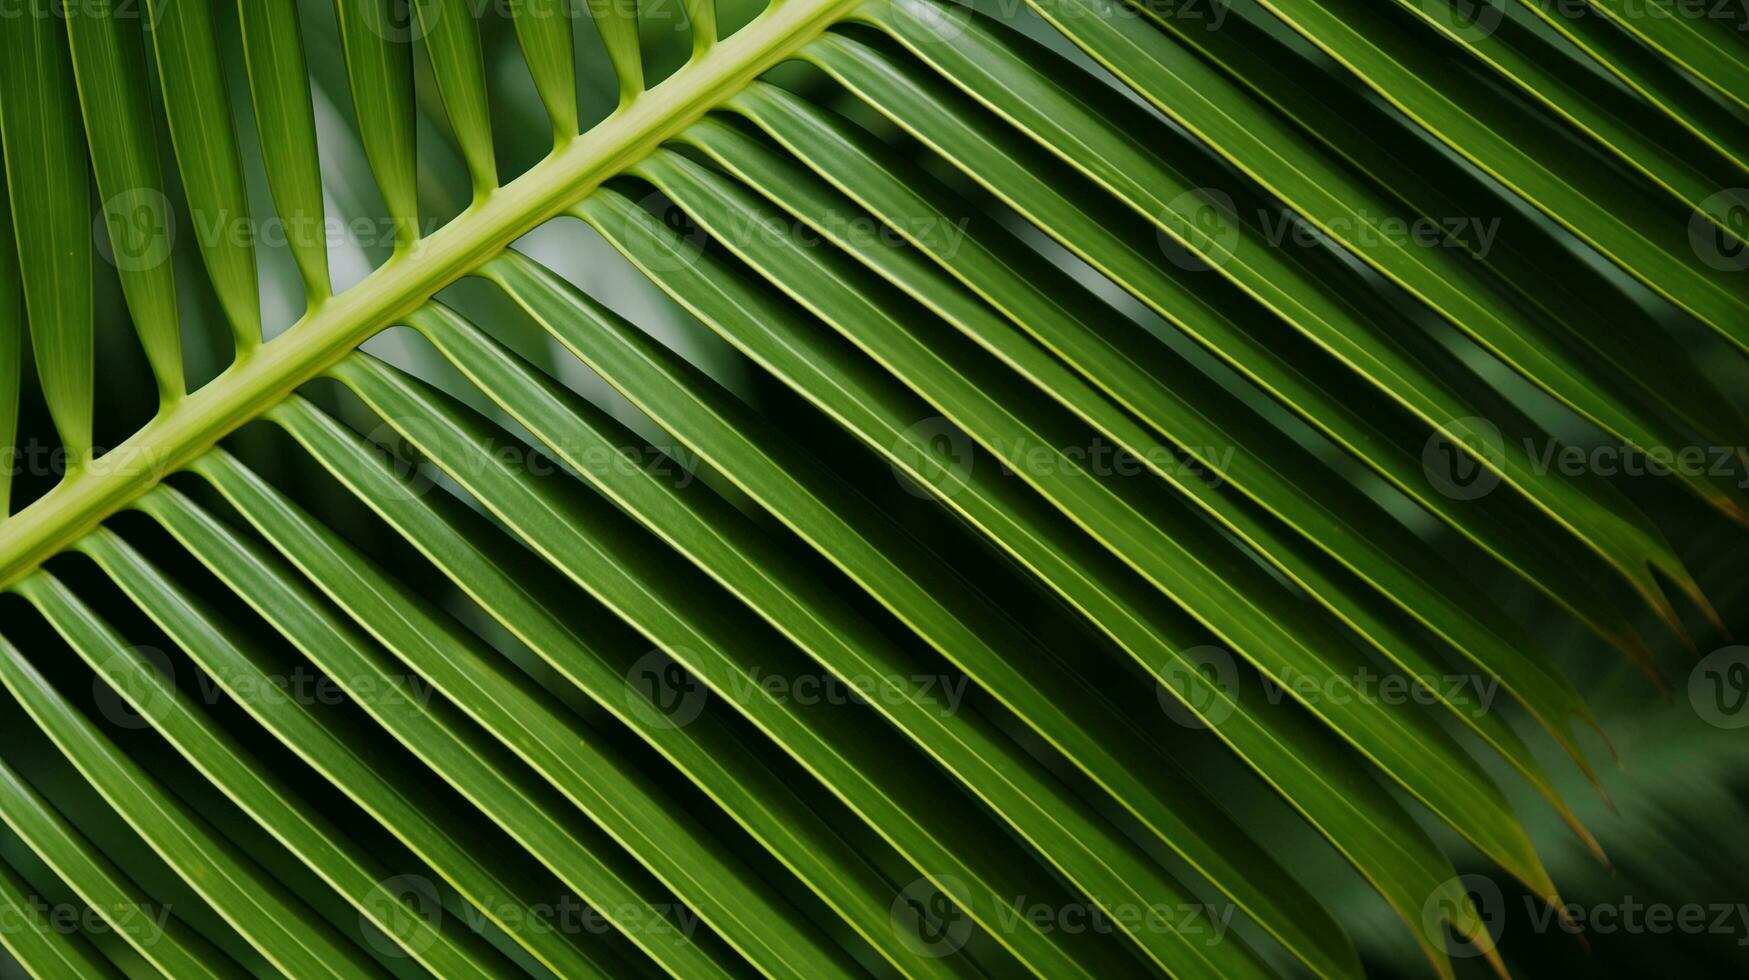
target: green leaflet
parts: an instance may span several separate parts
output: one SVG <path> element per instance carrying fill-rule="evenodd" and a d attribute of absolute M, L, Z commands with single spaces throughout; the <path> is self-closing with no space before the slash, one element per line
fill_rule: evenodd
<path fill-rule="evenodd" d="M 217 40 L 212 26 L 212 0 L 170 0 L 147 6 L 155 18 L 150 26 L 170 133 L 195 235 L 209 278 L 231 326 L 237 355 L 241 357 L 259 346 L 262 328 L 251 218 L 236 131 Z M 275 145 L 275 156 L 284 149 Z"/>
<path fill-rule="evenodd" d="M 574 34 L 570 12 L 571 0 L 511 0 L 514 23 L 526 64 L 551 120 L 556 145 L 562 146 L 578 134 L 577 82 L 573 58 Z"/>
<path fill-rule="evenodd" d="M 499 185 L 492 141 L 491 122 L 479 33 L 466 0 L 415 0 L 420 26 L 448 118 L 467 164 L 477 202 Z"/>
<path fill-rule="evenodd" d="M 644 91 L 645 84 L 640 45 L 636 0 L 585 0 L 618 83 L 619 108 L 625 108 Z"/>
<path fill-rule="evenodd" d="M 560 975 L 605 978 L 624 967 L 596 944 L 586 955 L 532 909 L 530 884 L 506 879 L 507 867 L 488 868 L 438 815 L 443 812 L 435 796 L 382 764 L 379 753 L 370 752 L 370 731 L 338 727 L 338 719 L 276 693 L 275 670 L 231 625 L 218 620 L 200 599 L 176 585 L 118 535 L 101 528 L 78 545 L 245 711 L 291 750 L 386 827 L 481 912 L 526 949 L 539 962 Z M 408 923 L 416 933 L 422 926 Z"/>
<path fill-rule="evenodd" d="M 263 871 L 122 752 L 53 688 L 14 648 L 0 645 L 0 679 L 67 758 L 154 852 L 220 913 L 231 927 L 275 967 L 291 975 L 312 977 L 378 975 L 369 959 L 265 875 Z M 43 573 L 14 587 L 47 615 L 52 607 L 53 580 Z"/>
<path fill-rule="evenodd" d="M 92 311 L 92 239 L 87 158 L 69 55 L 56 0 L 29 0 L 28 6 L 0 24 L 0 136 L 3 140 L 19 270 L 38 378 L 54 424 L 67 453 L 69 474 L 84 468 L 92 457 L 93 332 Z"/>
<path fill-rule="evenodd" d="M 170 261 L 174 218 L 165 195 L 152 123 L 142 40 L 136 14 L 109 0 L 67 6 L 65 22 L 101 206 L 112 249 L 105 257 L 116 267 L 133 321 L 157 382 L 161 403 L 167 406 L 185 395 L 175 286 Z M 48 85 L 48 78 L 31 84 Z"/>
<path fill-rule="evenodd" d="M 262 157 L 276 209 L 303 280 L 310 305 L 318 305 L 332 293 L 327 254 L 327 233 L 310 86 L 295 0 L 238 0 L 238 13 L 253 108 L 262 145 L 274 147 Z"/>
<path fill-rule="evenodd" d="M 25 322 L 16 243 L 14 236 L 9 196 L 0 193 L 0 446 L 10 447 L 16 445 L 24 365 Z M 10 516 L 13 467 L 9 456 L 0 468 L 0 525 Z"/>
<path fill-rule="evenodd" d="M 411 33 L 418 22 L 408 5 L 396 5 L 389 0 L 333 0 L 359 134 L 375 180 L 396 230 L 397 251 L 404 251 L 422 236 L 419 221 Z"/>
<path fill-rule="evenodd" d="M 718 39 L 718 30 L 715 0 L 684 0 L 684 6 L 691 35 L 692 49 L 692 58 L 696 60 L 708 52 Z"/>

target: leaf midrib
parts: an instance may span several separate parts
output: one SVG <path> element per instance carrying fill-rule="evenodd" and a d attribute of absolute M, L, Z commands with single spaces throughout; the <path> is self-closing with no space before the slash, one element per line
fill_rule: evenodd
<path fill-rule="evenodd" d="M 865 0 L 776 0 L 763 14 L 585 133 L 569 141 L 524 174 L 477 203 L 430 236 L 392 258 L 357 285 L 311 309 L 285 333 L 244 356 L 213 381 L 166 409 L 117 447 L 69 476 L 45 495 L 0 524 L 0 590 L 10 586 L 219 441 L 334 365 L 367 339 L 411 313 L 440 289 L 466 274 L 540 224 L 560 214 L 610 177 L 618 174 L 835 23 Z"/>

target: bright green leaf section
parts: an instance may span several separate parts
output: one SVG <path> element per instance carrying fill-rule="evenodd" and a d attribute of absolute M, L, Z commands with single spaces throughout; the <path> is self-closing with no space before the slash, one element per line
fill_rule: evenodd
<path fill-rule="evenodd" d="M 151 31 L 171 138 L 197 244 L 213 288 L 231 326 L 237 353 L 243 356 L 260 344 L 262 328 L 252 222 L 229 92 L 213 22 L 212 0 L 168 0 L 146 6 L 154 15 Z M 273 155 L 283 151 L 283 147 L 274 146 Z"/>
<path fill-rule="evenodd" d="M 413 85 L 412 36 L 417 22 L 409 5 L 388 0 L 333 0 L 359 134 L 376 183 L 395 227 L 397 250 L 403 250 L 419 239 L 415 111 Z"/>
<path fill-rule="evenodd" d="M 320 303 L 331 294 L 322 183 L 309 78 L 295 0 L 238 0 L 238 12 L 251 98 L 261 145 L 273 149 L 261 155 L 276 209 L 312 305 Z"/>
<path fill-rule="evenodd" d="M 424 43 L 447 115 L 469 169 L 476 201 L 499 186 L 492 140 L 491 117 L 479 31 L 466 0 L 415 0 Z"/>
<path fill-rule="evenodd" d="M 24 364 L 25 322 L 17 253 L 9 196 L 0 193 L 0 446 L 11 447 L 16 445 Z M 14 468 L 9 457 L 5 465 L 0 467 L 0 523 L 4 523 L 11 510 L 11 487 Z"/>
<path fill-rule="evenodd" d="M 571 0 L 512 0 L 513 21 L 524 59 L 553 126 L 555 142 L 561 146 L 578 134 L 579 118 L 574 57 L 574 30 L 571 20 Z"/>
<path fill-rule="evenodd" d="M 645 88 L 637 15 L 638 0 L 585 0 L 618 83 L 619 108 L 627 107 Z"/>
<path fill-rule="evenodd" d="M 131 5 L 105 0 L 67 4 L 65 21 L 103 217 L 108 228 L 111 248 L 105 256 L 116 268 L 136 330 L 158 384 L 161 403 L 168 405 L 185 395 L 176 291 L 171 262 L 174 221 L 160 170 L 138 12 Z"/>
<path fill-rule="evenodd" d="M 72 70 L 57 0 L 31 0 L 14 16 L 0 18 L 0 119 L 19 268 L 39 384 L 67 456 L 69 473 L 82 469 L 92 457 L 93 391 L 92 228 L 89 169 Z"/>

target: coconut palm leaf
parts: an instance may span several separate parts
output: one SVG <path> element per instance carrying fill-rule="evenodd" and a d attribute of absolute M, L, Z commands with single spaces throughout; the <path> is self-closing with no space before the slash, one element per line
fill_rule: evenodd
<path fill-rule="evenodd" d="M 1749 300 L 1738 77 L 1749 60 L 1729 23 L 1644 21 L 1614 2 L 1584 14 L 1533 4 L 1056 0 L 980 10 L 946 0 L 777 0 L 768 6 L 252 0 L 29 0 L 0 23 L 0 435 L 26 464 L 0 475 L 0 683 L 18 740 L 0 748 L 0 944 L 30 976 L 1360 976 L 1366 968 L 1325 882 L 1334 867 L 1439 977 L 1476 956 L 1506 966 L 1453 854 L 1473 855 L 1543 905 L 1562 904 L 1526 807 L 1553 814 L 1594 861 L 1608 861 L 1568 794 L 1592 781 L 1594 712 L 1542 644 L 1557 622 L 1661 679 L 1659 652 L 1724 626 L 1669 529 L 1741 527 L 1744 428 L 1736 397 Z M 1551 462 L 1584 447 L 1665 463 L 1667 484 Z M 62 928 L 40 895 L 83 914 Z"/>

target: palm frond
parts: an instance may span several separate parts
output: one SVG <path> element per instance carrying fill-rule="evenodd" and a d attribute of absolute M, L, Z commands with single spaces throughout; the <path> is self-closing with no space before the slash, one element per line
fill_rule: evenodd
<path fill-rule="evenodd" d="M 1346 864 L 1351 893 L 1388 910 L 1436 976 L 1506 959 L 1458 868 L 1475 857 L 1543 905 L 1563 904 L 1534 806 L 1605 865 L 1586 793 L 1599 715 L 1546 648 L 1557 623 L 1662 681 L 1664 651 L 1729 635 L 1688 560 L 1690 536 L 1739 535 L 1746 524 L 1741 378 L 1749 338 L 1742 39 L 1731 19 L 1643 17 L 1627 5 L 1326 0 L 1044 0 L 989 12 L 946 0 L 779 0 L 759 9 L 516 0 L 494 11 L 459 0 L 309 2 L 30 0 L 0 22 L 0 443 L 51 437 L 62 465 L 0 484 L 0 679 L 20 741 L 0 748 L 0 944 L 31 976 L 1002 976 L 1359 977 L 1366 967 L 1319 869 Z M 555 235 L 623 259 L 608 277 L 647 289 L 627 305 L 568 279 Z M 1551 461 L 1599 445 L 1669 478 L 1634 480 Z M 70 895 L 85 927 L 58 928 L 39 895 Z M 208 380 L 189 370 L 230 337 L 230 366 Z M 388 231 L 380 243 L 333 239 L 353 219 Z M 382 251 L 363 280 L 335 289 L 337 272 Z M 283 330 L 263 309 L 303 301 Z M 127 407 L 148 376 L 153 409 Z"/>

